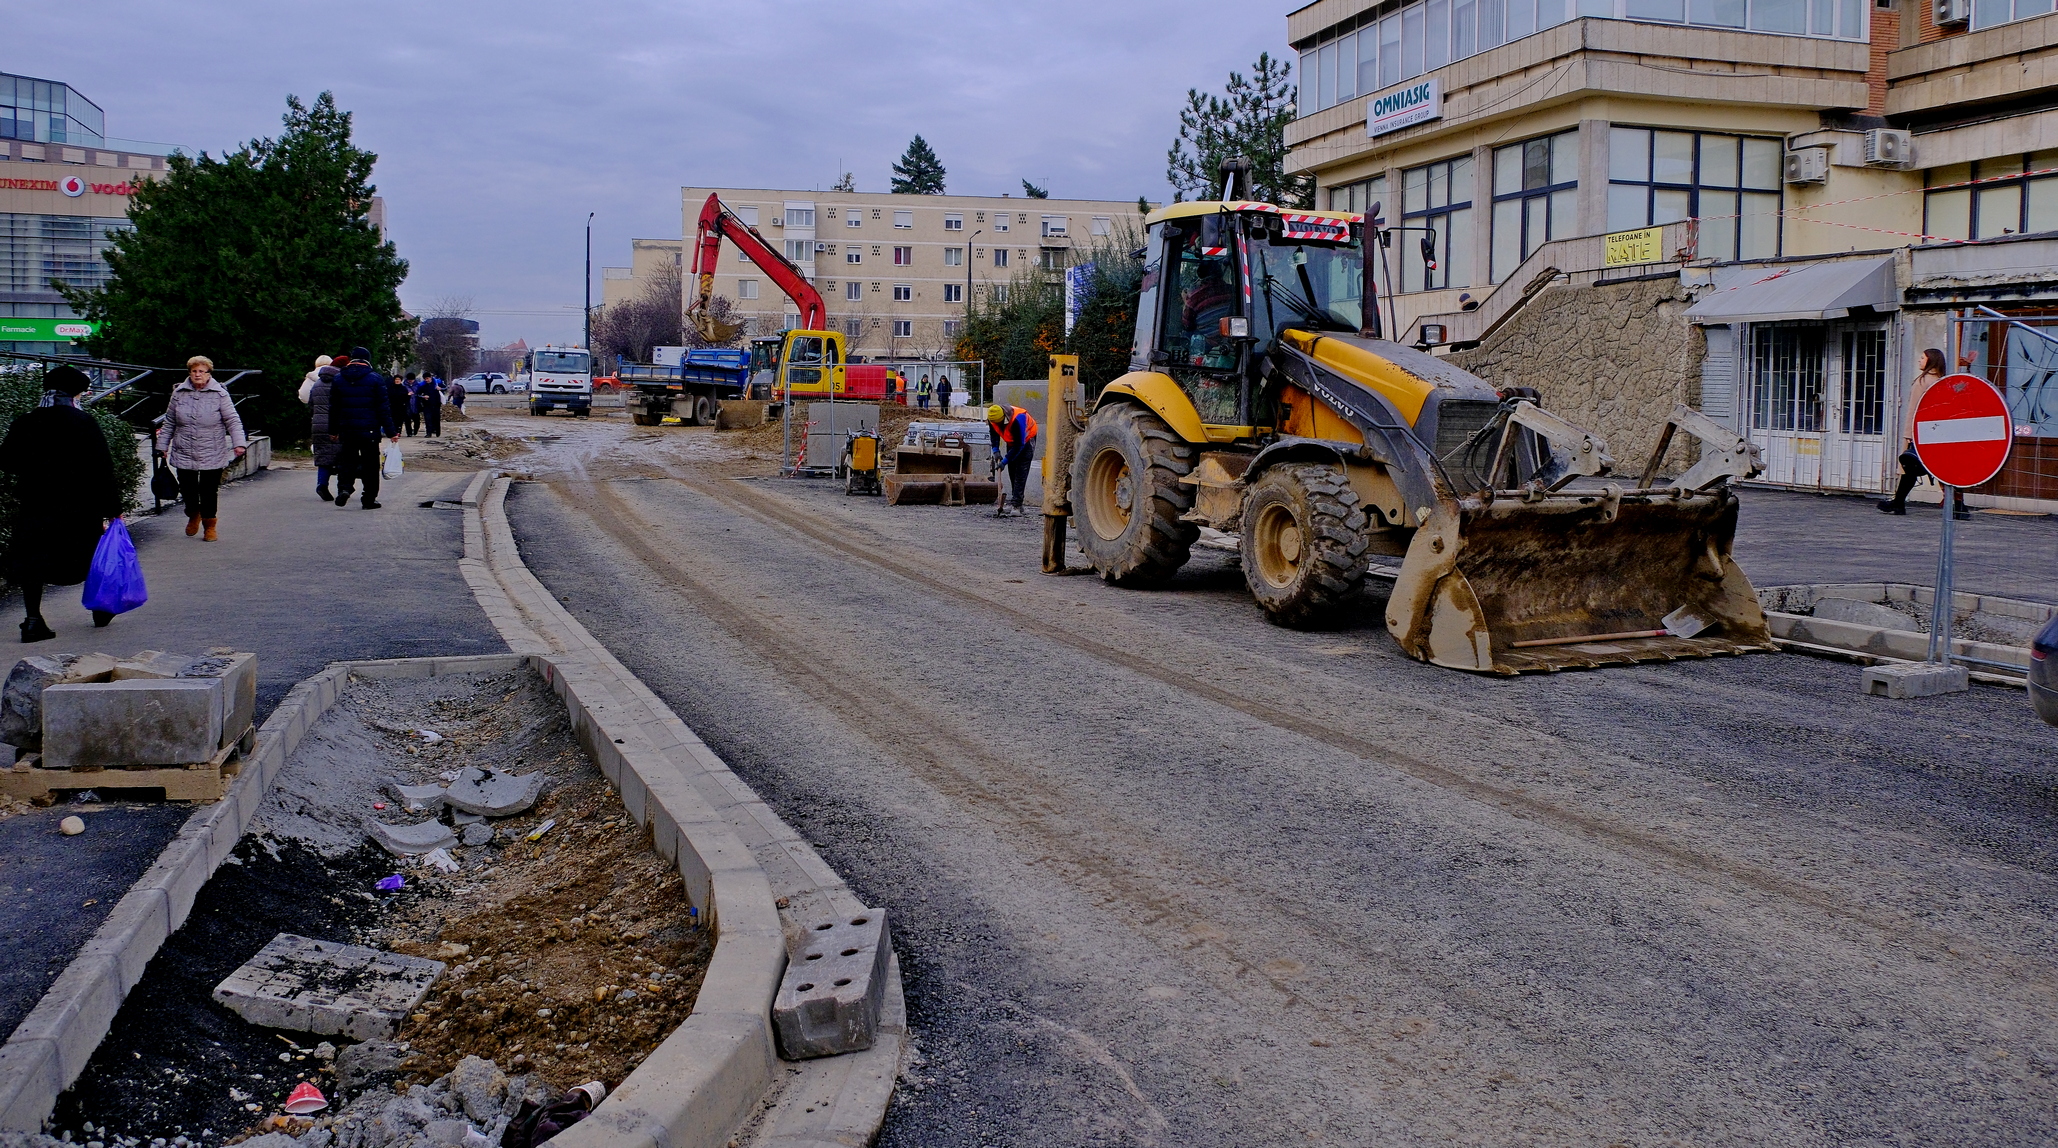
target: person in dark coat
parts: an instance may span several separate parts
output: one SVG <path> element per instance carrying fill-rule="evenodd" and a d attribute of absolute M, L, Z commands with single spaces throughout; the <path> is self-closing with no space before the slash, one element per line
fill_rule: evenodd
<path fill-rule="evenodd" d="M 318 476 L 317 494 L 325 502 L 334 501 L 328 481 L 341 453 L 341 438 L 330 429 L 333 388 L 341 372 L 334 364 L 338 359 L 347 360 L 347 356 L 324 357 L 325 362 L 314 373 L 314 383 L 308 388 L 306 400 L 310 408 L 310 445 Z"/>
<path fill-rule="evenodd" d="M 414 376 L 410 373 L 405 381 L 395 378 L 387 379 L 388 391 L 392 405 L 393 424 L 396 428 L 405 427 L 405 433 L 411 437 L 419 430 L 419 416 L 413 393 Z"/>
<path fill-rule="evenodd" d="M 98 543 L 110 520 L 121 516 L 122 496 L 107 443 L 98 423 L 76 405 L 76 397 L 90 388 L 90 378 L 73 366 L 58 365 L 45 374 L 45 405 L 16 419 L 0 445 L 0 470 L 11 476 L 18 505 L 7 562 L 9 577 L 22 591 L 27 616 L 20 626 L 23 642 L 36 642 L 56 637 L 40 613 L 44 585 L 74 585 L 86 580 Z M 94 610 L 95 626 L 106 626 L 114 614 Z"/>
<path fill-rule="evenodd" d="M 416 406 L 428 437 L 440 437 L 443 399 L 440 381 L 433 373 L 422 377 L 414 387 Z"/>
<path fill-rule="evenodd" d="M 364 492 L 360 506 L 365 509 L 377 509 L 381 462 L 379 444 L 380 438 L 400 439 L 400 428 L 390 396 L 392 380 L 371 368 L 368 349 L 354 347 L 331 389 L 328 428 L 339 441 L 336 506 L 346 506 L 355 486 L 362 481 Z"/>

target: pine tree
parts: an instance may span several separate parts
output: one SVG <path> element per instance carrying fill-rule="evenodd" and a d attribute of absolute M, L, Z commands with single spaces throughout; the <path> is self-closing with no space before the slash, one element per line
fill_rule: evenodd
<path fill-rule="evenodd" d="M 892 166 L 894 177 L 891 182 L 891 191 L 896 194 L 944 194 L 946 172 L 938 157 L 921 135 L 916 134 L 901 159 Z"/>
<path fill-rule="evenodd" d="M 1047 188 L 1035 184 L 1024 178 L 1021 183 L 1026 197 L 1032 199 L 1049 199 L 1049 193 Z"/>
<path fill-rule="evenodd" d="M 304 437 L 307 417 L 294 392 L 316 356 L 363 345 L 381 365 L 403 363 L 412 353 L 412 324 L 396 294 L 408 268 L 367 217 L 376 188 L 368 181 L 377 157 L 351 143 L 351 119 L 326 91 L 309 107 L 289 95 L 280 137 L 254 140 L 222 157 L 172 155 L 164 179 L 138 182 L 128 210 L 133 229 L 116 232 L 106 258 L 113 275 L 107 286 L 96 290 L 63 289 L 74 309 L 103 325 L 86 347 L 94 356 L 177 368 L 191 355 L 206 354 L 222 368 L 261 370 L 262 375 L 237 383 L 236 391 L 257 393 L 238 407 L 248 426 L 290 441 Z"/>
<path fill-rule="evenodd" d="M 1314 190 L 1313 176 L 1286 174 L 1284 127 L 1296 117 L 1297 90 L 1289 83 L 1291 65 L 1261 52 L 1248 79 L 1232 70 L 1221 98 L 1189 89 L 1186 106 L 1181 110 L 1179 135 L 1168 152 L 1168 180 L 1176 190 L 1175 198 L 1216 199 L 1222 194 L 1222 179 L 1217 166 L 1222 159 L 1240 155 L 1251 159 L 1250 185 L 1252 198 L 1282 206 L 1311 207 Z"/>

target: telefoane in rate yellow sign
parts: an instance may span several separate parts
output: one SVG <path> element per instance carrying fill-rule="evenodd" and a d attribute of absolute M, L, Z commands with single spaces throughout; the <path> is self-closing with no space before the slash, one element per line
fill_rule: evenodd
<path fill-rule="evenodd" d="M 1604 266 L 1611 267 L 1653 263 L 1661 260 L 1661 246 L 1662 226 L 1609 234 L 1605 238 L 1605 253 Z"/>

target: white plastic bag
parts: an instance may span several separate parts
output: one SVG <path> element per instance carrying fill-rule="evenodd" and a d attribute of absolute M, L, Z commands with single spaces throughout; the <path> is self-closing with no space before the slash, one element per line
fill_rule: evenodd
<path fill-rule="evenodd" d="M 398 442 L 389 440 L 381 445 L 382 465 L 381 473 L 384 479 L 390 480 L 399 478 L 403 472 L 403 461 L 401 448 Z"/>

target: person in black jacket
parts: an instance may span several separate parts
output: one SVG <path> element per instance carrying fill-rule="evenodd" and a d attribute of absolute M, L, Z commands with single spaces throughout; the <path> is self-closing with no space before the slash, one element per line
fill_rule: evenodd
<path fill-rule="evenodd" d="M 376 500 L 380 485 L 380 438 L 399 439 L 400 432 L 389 397 L 390 379 L 372 369 L 366 348 L 353 348 L 331 389 L 328 428 L 338 438 L 340 449 L 337 460 L 338 487 L 335 504 L 345 507 L 358 481 L 363 483 L 362 509 L 377 509 L 381 504 Z"/>
<path fill-rule="evenodd" d="M 36 642 L 56 637 L 39 612 L 44 585 L 73 585 L 86 580 L 100 537 L 110 521 L 121 515 L 122 497 L 108 445 L 97 421 L 76 406 L 76 397 L 91 387 L 89 378 L 75 367 L 60 364 L 45 374 L 45 405 L 16 419 L 0 445 L 0 470 L 10 475 L 18 504 L 7 559 L 8 576 L 22 591 L 27 616 L 20 626 L 23 642 Z M 114 614 L 94 610 L 95 626 L 106 626 Z"/>

